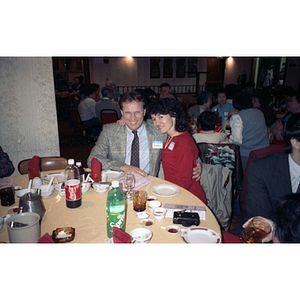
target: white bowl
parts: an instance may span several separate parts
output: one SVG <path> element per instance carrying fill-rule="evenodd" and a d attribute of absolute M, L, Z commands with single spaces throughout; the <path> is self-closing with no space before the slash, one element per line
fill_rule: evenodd
<path fill-rule="evenodd" d="M 18 198 L 20 198 L 27 193 L 27 189 L 21 189 L 23 190 L 15 191 L 15 192 Z M 31 193 L 35 193 L 35 189 L 31 189 Z"/>
<path fill-rule="evenodd" d="M 82 194 L 87 193 L 85 192 L 89 191 L 91 184 L 90 182 L 84 182 L 82 183 L 81 184 L 81 190 Z"/>
<path fill-rule="evenodd" d="M 174 235 L 175 235 L 181 232 L 181 228 L 178 226 L 174 225 L 170 225 L 166 227 L 166 230 L 169 234 Z"/>
<path fill-rule="evenodd" d="M 50 189 L 48 190 L 50 191 L 47 191 L 48 187 L 48 185 L 43 185 L 38 188 L 41 190 L 41 196 L 44 197 L 48 197 L 52 194 L 54 190 L 54 186 L 51 185 Z"/>
<path fill-rule="evenodd" d="M 144 212 L 140 212 L 136 213 L 136 217 L 138 217 L 140 219 L 146 219 L 151 215 L 147 212 L 143 211 Z"/>
<path fill-rule="evenodd" d="M 140 224 L 141 226 L 146 228 L 150 227 L 154 225 L 154 221 L 150 219 L 144 219 L 140 221 Z"/>
<path fill-rule="evenodd" d="M 98 193 L 101 194 L 105 193 L 109 188 L 110 184 L 109 183 L 107 184 L 101 184 L 97 182 L 94 182 L 93 185 L 94 190 Z"/>
<path fill-rule="evenodd" d="M 158 220 L 161 220 L 165 218 L 166 212 L 167 210 L 165 208 L 161 207 L 154 207 L 153 209 L 153 213 L 154 217 Z"/>
<path fill-rule="evenodd" d="M 133 239 L 132 243 L 148 243 L 151 239 L 153 234 L 151 233 L 153 232 L 146 228 L 135 228 L 129 233 L 130 235 Z"/>
<path fill-rule="evenodd" d="M 154 201 L 148 201 L 148 207 L 151 212 L 153 212 L 153 208 L 155 207 L 159 207 L 161 206 L 161 202 L 157 200 L 152 200 Z"/>

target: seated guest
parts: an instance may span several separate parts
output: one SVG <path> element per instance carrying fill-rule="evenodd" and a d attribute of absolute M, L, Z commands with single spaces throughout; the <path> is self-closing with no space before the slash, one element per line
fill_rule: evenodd
<path fill-rule="evenodd" d="M 187 111 L 187 113 L 188 117 L 193 118 L 196 123 L 197 121 L 198 116 L 199 117 L 201 113 L 207 110 L 210 110 L 210 107 L 212 103 L 212 94 L 209 92 L 202 91 L 197 98 L 197 104 L 190 107 Z"/>
<path fill-rule="evenodd" d="M 205 193 L 199 182 L 192 178 L 193 170 L 196 166 L 196 159 L 197 161 L 199 151 L 195 142 L 188 131 L 189 125 L 186 116 L 180 103 L 172 98 L 162 98 L 152 102 L 147 108 L 147 111 L 151 118 L 155 127 L 163 134 L 167 133 L 168 137 L 163 146 L 161 157 L 165 180 L 169 181 L 182 187 L 188 190 L 204 202 L 207 203 Z"/>
<path fill-rule="evenodd" d="M 74 77 L 74 84 L 72 86 L 71 91 L 74 93 L 78 94 L 79 92 L 80 85 L 79 81 L 79 77 Z"/>
<path fill-rule="evenodd" d="M 285 152 L 270 155 L 252 162 L 250 165 L 247 177 L 246 212 L 248 216 L 236 228 L 231 231 L 231 233 L 239 234 L 242 230 L 242 224 L 248 219 L 255 216 L 261 216 L 270 219 L 274 221 L 274 207 L 282 196 L 289 194 L 299 192 L 300 176 L 300 113 L 292 115 L 287 122 L 284 131 L 284 137 L 286 145 Z"/>
<path fill-rule="evenodd" d="M 96 115 L 95 108 L 96 102 L 91 97 L 93 93 L 93 90 L 90 85 L 86 84 L 82 84 L 80 87 L 80 92 L 83 96 L 78 106 L 78 111 L 81 119 L 84 126 L 93 127 L 91 133 L 91 138 L 94 138 L 95 141 L 99 135 L 101 123 L 100 122 Z"/>
<path fill-rule="evenodd" d="M 261 110 L 264 115 L 267 127 L 270 127 L 276 120 L 276 116 L 273 110 L 269 105 L 270 101 L 270 95 L 267 91 L 263 90 L 255 90 L 252 94 L 252 107 Z"/>
<path fill-rule="evenodd" d="M 113 97 L 114 99 L 119 98 L 120 98 L 120 94 L 116 89 L 116 85 L 114 81 L 112 80 L 108 80 L 107 79 L 106 84 L 105 86 L 109 88 L 113 93 Z"/>
<path fill-rule="evenodd" d="M 9 157 L 7 153 L 5 153 L 2 149 L 0 145 L 0 178 L 7 177 L 11 175 L 14 171 L 14 167 L 12 162 Z"/>
<path fill-rule="evenodd" d="M 245 170 L 249 154 L 253 150 L 263 148 L 269 145 L 268 134 L 264 116 L 262 112 L 256 108 L 252 108 L 251 95 L 241 92 L 235 95 L 233 99 L 233 104 L 234 108 L 239 112 L 232 115 L 230 119 L 231 133 L 229 138 L 229 142 L 239 145 L 243 169 Z"/>
<path fill-rule="evenodd" d="M 217 100 L 218 104 L 212 108 L 213 113 L 214 112 L 218 112 L 219 117 L 223 118 L 222 119 L 230 117 L 234 112 L 234 108 L 232 104 L 228 102 L 227 103 L 227 99 L 226 90 L 222 87 L 220 87 L 217 91 L 215 96 Z"/>
<path fill-rule="evenodd" d="M 198 118 L 198 122 L 197 126 L 200 127 L 200 125 L 202 130 L 198 133 L 193 133 L 193 138 L 195 139 L 196 143 L 202 142 L 211 143 L 219 143 L 225 141 L 227 137 L 225 133 L 223 132 L 218 132 L 214 130 L 216 125 L 217 119 L 217 115 L 210 111 L 203 111 Z"/>
<path fill-rule="evenodd" d="M 130 91 L 122 95 L 119 103 L 122 116 L 120 123 L 122 120 L 122 125 L 118 123 L 107 124 L 103 129 L 97 141 L 88 158 L 87 164 L 90 169 L 93 157 L 97 158 L 101 163 L 103 169 L 111 169 L 120 170 L 127 174 L 134 173 L 144 177 L 149 175 L 157 177 L 164 178 L 161 168 L 161 153 L 163 145 L 166 139 L 166 135 L 159 132 L 153 125 L 153 121 L 144 121 L 144 117 L 146 113 L 146 106 L 145 99 L 142 95 L 135 91 Z M 138 140 L 139 150 L 139 163 L 131 159 L 132 150 L 137 151 L 132 145 L 134 137 Z M 201 165 L 198 164 L 193 173 L 193 177 L 199 180 L 201 175 Z"/>
<path fill-rule="evenodd" d="M 299 113 L 300 111 L 300 94 L 295 92 L 291 95 L 292 96 L 287 98 L 287 112 L 284 116 L 273 123 L 270 127 L 270 131 L 274 134 L 274 138 L 278 141 L 282 141 L 284 140 L 283 135 L 283 131 L 284 125 L 287 121 L 292 115 L 292 114 Z"/>
<path fill-rule="evenodd" d="M 96 115 L 100 121 L 101 124 L 101 113 L 103 109 L 112 109 L 116 111 L 117 113 L 117 118 L 120 119 L 121 117 L 121 113 L 117 103 L 116 103 L 112 101 L 113 95 L 113 93 L 110 88 L 104 87 L 101 89 L 102 99 L 100 102 L 96 103 L 95 107 Z"/>
<path fill-rule="evenodd" d="M 93 92 L 91 96 L 91 98 L 95 100 L 96 103 L 100 101 L 101 99 L 99 95 L 100 91 L 100 85 L 96 83 L 92 83 L 94 84 L 91 84 L 91 88 Z"/>

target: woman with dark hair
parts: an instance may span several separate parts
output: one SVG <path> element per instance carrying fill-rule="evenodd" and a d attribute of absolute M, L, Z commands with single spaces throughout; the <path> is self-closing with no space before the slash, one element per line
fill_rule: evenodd
<path fill-rule="evenodd" d="M 229 138 L 229 142 L 239 145 L 243 169 L 245 170 L 249 154 L 253 150 L 260 149 L 268 146 L 269 144 L 267 128 L 265 120 L 263 113 L 259 110 L 252 107 L 251 95 L 242 92 L 238 92 L 233 98 L 233 107 L 239 112 L 232 115 L 230 119 L 231 132 L 231 136 Z"/>
<path fill-rule="evenodd" d="M 257 109 L 261 110 L 264 115 L 267 127 L 270 127 L 276 120 L 276 116 L 274 112 L 270 106 L 269 105 L 271 98 L 270 94 L 268 91 L 264 90 L 255 90 L 252 95 L 252 104 L 253 108 L 257 108 Z"/>
<path fill-rule="evenodd" d="M 161 154 L 162 163 L 165 180 L 172 182 L 188 190 L 200 199 L 206 204 L 207 204 L 205 193 L 199 182 L 192 178 L 193 174 L 193 169 L 196 165 L 196 161 L 198 157 L 198 149 L 192 137 L 188 131 L 189 125 L 185 114 L 179 101 L 169 98 L 160 98 L 149 105 L 147 109 L 148 114 L 151 118 L 155 127 L 162 133 L 167 133 L 168 137 L 163 147 Z"/>

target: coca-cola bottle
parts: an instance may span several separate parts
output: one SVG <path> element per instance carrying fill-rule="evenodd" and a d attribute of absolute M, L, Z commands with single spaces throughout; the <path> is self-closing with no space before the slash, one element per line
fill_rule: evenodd
<path fill-rule="evenodd" d="M 66 202 L 66 206 L 69 208 L 76 208 L 80 206 L 81 206 L 81 194 L 80 177 L 80 173 L 78 168 L 74 163 L 74 159 L 69 159 L 68 161 L 68 165 L 65 170 L 65 188 Z"/>

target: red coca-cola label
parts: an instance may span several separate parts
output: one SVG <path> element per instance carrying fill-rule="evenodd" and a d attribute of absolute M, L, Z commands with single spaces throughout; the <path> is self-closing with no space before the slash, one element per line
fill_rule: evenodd
<path fill-rule="evenodd" d="M 80 180 L 72 179 L 74 180 L 70 180 L 66 181 L 65 186 L 66 200 L 71 201 L 75 201 L 80 199 L 81 197 L 81 191 L 80 184 Z"/>

